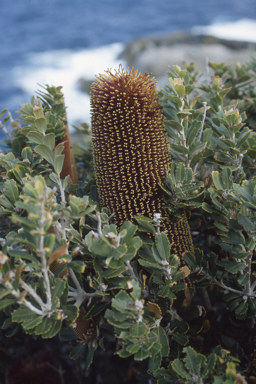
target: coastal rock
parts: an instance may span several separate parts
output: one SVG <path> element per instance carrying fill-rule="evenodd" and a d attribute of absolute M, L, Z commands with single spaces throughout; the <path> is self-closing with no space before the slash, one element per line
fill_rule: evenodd
<path fill-rule="evenodd" d="M 136 40 L 128 44 L 124 50 L 119 56 L 120 59 L 124 59 L 129 67 L 133 67 L 137 69 L 142 73 L 149 72 L 158 80 L 160 88 L 167 82 L 167 77 L 166 72 L 170 66 L 177 64 L 181 66 L 184 61 L 189 63 L 194 62 L 197 70 L 204 71 L 206 67 L 206 63 L 211 61 L 219 63 L 235 64 L 239 62 L 242 64 L 249 60 L 248 52 L 255 53 L 256 49 L 256 44 L 244 41 L 234 41 L 222 39 L 213 36 L 203 35 L 196 35 L 181 31 L 169 36 L 159 37 L 149 37 Z"/>
<path fill-rule="evenodd" d="M 91 85 L 94 81 L 93 79 L 81 78 L 79 80 L 78 78 L 77 85 L 78 89 L 82 92 L 89 94 L 90 92 Z"/>

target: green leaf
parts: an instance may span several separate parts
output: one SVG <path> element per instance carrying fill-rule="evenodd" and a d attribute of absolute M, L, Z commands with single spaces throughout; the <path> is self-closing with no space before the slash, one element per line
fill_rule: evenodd
<path fill-rule="evenodd" d="M 43 318 L 41 323 L 37 326 L 34 333 L 37 335 L 41 335 L 48 332 L 51 328 L 53 321 L 51 319 L 47 318 Z"/>
<path fill-rule="evenodd" d="M 129 294 L 126 291 L 122 290 L 121 290 L 112 301 L 112 307 L 119 311 L 124 313 L 129 309 L 131 304 L 133 305 L 133 301 Z"/>
<path fill-rule="evenodd" d="M 150 372 L 154 372 L 155 371 L 160 367 L 162 360 L 162 356 L 160 352 L 156 354 L 155 353 L 153 357 L 150 357 L 149 361 L 149 365 L 148 368 Z"/>
<path fill-rule="evenodd" d="M 153 331 L 157 333 L 160 345 L 161 343 L 161 356 L 164 357 L 168 357 L 169 353 L 169 340 L 167 335 L 165 331 L 162 327 L 159 327 Z"/>
<path fill-rule="evenodd" d="M 33 131 L 31 130 L 26 136 L 29 140 L 35 143 L 40 145 L 41 144 L 43 143 L 43 137 L 39 132 L 35 131 Z"/>
<path fill-rule="evenodd" d="M 0 116 L 1 116 L 7 112 L 8 110 L 9 109 L 4 109 L 0 111 Z"/>
<path fill-rule="evenodd" d="M 250 279 L 250 275 L 247 273 L 243 275 L 240 275 L 237 280 L 239 284 L 243 285 L 244 286 L 248 283 Z"/>
<path fill-rule="evenodd" d="M 62 325 L 62 321 L 58 320 L 57 321 L 53 321 L 51 322 L 51 326 L 49 330 L 47 332 L 43 333 L 42 337 L 43 339 L 50 338 L 54 337 L 61 329 Z"/>
<path fill-rule="evenodd" d="M 22 306 L 12 312 L 12 321 L 15 322 L 21 323 L 29 319 L 34 318 L 39 316 L 37 315 L 28 308 Z"/>
<path fill-rule="evenodd" d="M 51 151 L 53 151 L 55 147 L 55 135 L 54 133 L 50 133 L 43 136 L 43 144 L 50 148 Z"/>
<path fill-rule="evenodd" d="M 86 265 L 84 261 L 80 260 L 75 260 L 71 262 L 67 265 L 76 272 L 79 273 L 83 273 L 86 267 Z"/>
<path fill-rule="evenodd" d="M 213 171 L 212 174 L 214 184 L 217 190 L 221 190 L 225 189 L 223 184 L 221 174 L 217 171 Z"/>
<path fill-rule="evenodd" d="M 12 292 L 12 288 L 8 289 L 2 288 L 4 289 L 0 288 L 0 300 L 1 300 Z"/>
<path fill-rule="evenodd" d="M 39 316 L 37 316 L 22 323 L 22 327 L 23 327 L 25 331 L 29 329 L 35 328 L 37 326 L 42 323 L 43 318 Z"/>
<path fill-rule="evenodd" d="M 165 297 L 171 299 L 176 299 L 176 295 L 172 292 L 167 284 L 165 284 L 165 286 L 159 290 L 158 295 L 158 296 L 163 297 Z M 176 289 L 176 284 L 175 286 L 175 291 Z"/>
<path fill-rule="evenodd" d="M 77 340 L 78 338 L 74 333 L 74 332 L 70 327 L 68 328 L 62 328 L 59 332 L 59 337 L 60 341 L 70 341 Z"/>
<path fill-rule="evenodd" d="M 107 279 L 116 277 L 125 272 L 126 271 L 125 267 L 118 267 L 120 268 L 112 269 L 108 269 L 103 272 L 103 277 Z"/>
<path fill-rule="evenodd" d="M 209 374 L 210 372 L 211 374 L 215 366 L 217 360 L 217 356 L 213 353 L 208 357 L 207 361 L 207 365 L 204 368 L 201 374 L 201 375 L 202 378 L 206 378 Z"/>
<path fill-rule="evenodd" d="M 196 144 L 191 146 L 189 149 L 188 156 L 189 154 L 189 159 L 191 162 L 193 158 L 197 155 L 205 150 L 207 143 L 198 143 Z"/>
<path fill-rule="evenodd" d="M 245 314 L 248 310 L 248 304 L 247 302 L 243 302 L 235 309 L 235 313 L 239 315 L 241 315 Z"/>
<path fill-rule="evenodd" d="M 92 363 L 93 362 L 93 358 L 95 349 L 92 344 L 91 344 L 88 350 L 88 352 L 86 358 L 85 365 L 86 363 L 86 370 L 88 370 L 88 369 Z"/>
<path fill-rule="evenodd" d="M 53 301 L 57 300 L 55 299 L 60 299 L 61 295 L 62 296 L 66 282 L 62 279 L 56 279 L 54 283 L 54 285 L 51 290 L 52 300 Z"/>
<path fill-rule="evenodd" d="M 5 185 L 6 194 L 8 198 L 11 202 L 12 204 L 16 204 L 14 203 L 19 200 L 19 191 L 17 187 L 16 182 L 13 180 L 9 180 L 7 181 L 6 181 L 4 185 Z"/>
<path fill-rule="evenodd" d="M 138 223 L 140 227 L 139 229 L 141 230 L 155 234 L 156 232 L 156 231 L 155 227 L 151 224 L 152 220 L 146 217 L 142 216 L 135 216 L 135 218 Z"/>
<path fill-rule="evenodd" d="M 188 154 L 189 150 L 190 149 L 180 144 L 171 143 L 170 145 L 171 149 L 178 153 L 185 155 Z"/>
<path fill-rule="evenodd" d="M 171 364 L 173 370 L 180 376 L 185 379 L 189 380 L 190 378 L 190 376 L 186 370 L 183 364 L 179 359 L 175 359 Z"/>
<path fill-rule="evenodd" d="M 187 368 L 191 374 L 196 374 L 198 373 L 198 369 L 197 354 L 193 348 L 191 347 L 188 347 L 183 349 L 183 350 L 186 354 L 186 358 L 185 356 L 184 360 Z"/>
<path fill-rule="evenodd" d="M 245 264 L 241 262 L 235 262 L 223 259 L 220 261 L 216 261 L 216 264 L 223 267 L 229 272 L 233 274 L 237 273 L 239 271 L 244 270 L 245 266 Z"/>
<path fill-rule="evenodd" d="M 93 317 L 104 311 L 109 305 L 109 303 L 103 302 L 99 302 L 95 304 L 91 309 L 87 311 L 85 316 L 82 317 L 85 319 L 90 319 L 88 318 Z"/>
<path fill-rule="evenodd" d="M 240 212 L 239 212 L 237 216 L 238 218 L 239 223 L 243 226 L 246 231 L 254 231 L 256 227 L 254 223 L 247 217 Z"/>
<path fill-rule="evenodd" d="M 180 344 L 185 346 L 188 342 L 188 337 L 184 335 L 182 335 L 178 333 L 173 333 L 172 335 L 175 341 Z"/>
<path fill-rule="evenodd" d="M 132 344 L 128 345 L 126 348 L 125 346 L 126 351 L 130 352 L 128 353 L 135 354 L 137 352 L 138 352 L 141 347 L 141 345 L 139 344 Z"/>
<path fill-rule="evenodd" d="M 169 260 L 170 256 L 170 247 L 168 238 L 166 234 L 164 233 L 159 233 L 161 234 L 157 234 L 155 243 L 159 254 L 162 260 L 167 261 Z"/>
<path fill-rule="evenodd" d="M 0 310 L 1 310 L 17 302 L 16 301 L 15 299 L 4 299 L 0 301 Z"/>
<path fill-rule="evenodd" d="M 13 211 L 14 207 L 12 203 L 10 201 L 5 195 L 1 195 L 0 198 L 0 204 L 5 208 L 8 210 L 9 210 Z"/>
<path fill-rule="evenodd" d="M 27 159 L 31 164 L 33 161 L 33 152 L 31 148 L 30 147 L 26 147 L 22 149 L 21 155 L 23 160 Z"/>
<path fill-rule="evenodd" d="M 134 360 L 141 361 L 149 357 L 150 353 L 151 353 L 150 349 L 147 348 L 147 346 L 143 345 L 140 349 L 134 356 Z"/>
<path fill-rule="evenodd" d="M 34 125 L 35 127 L 40 133 L 44 134 L 46 131 L 47 127 L 47 123 L 45 118 L 43 117 L 39 118 L 36 118 L 33 123 L 33 127 Z"/>
<path fill-rule="evenodd" d="M 73 349 L 69 355 L 70 358 L 74 360 L 76 359 L 85 351 L 86 345 L 85 345 L 82 343 L 79 344 Z"/>
<path fill-rule="evenodd" d="M 59 176 L 62 170 L 65 157 L 65 155 L 58 155 L 58 156 L 54 158 L 54 164 L 53 162 L 55 172 L 56 172 Z"/>
<path fill-rule="evenodd" d="M 35 152 L 42 156 L 45 160 L 51 164 L 54 164 L 53 152 L 47 146 L 43 144 L 39 145 L 37 145 L 34 149 Z"/>
<path fill-rule="evenodd" d="M 11 257 L 15 257 L 20 258 L 26 260 L 32 261 L 34 263 L 38 264 L 40 263 L 38 259 L 34 256 L 33 255 L 26 252 L 15 250 L 10 250 L 12 251 L 8 251 L 8 252 Z"/>
<path fill-rule="evenodd" d="M 71 305 L 66 305 L 66 306 L 63 311 L 64 315 L 68 316 L 67 317 L 65 320 L 68 326 L 70 326 L 77 318 L 79 314 L 79 308 L 77 306 Z"/>

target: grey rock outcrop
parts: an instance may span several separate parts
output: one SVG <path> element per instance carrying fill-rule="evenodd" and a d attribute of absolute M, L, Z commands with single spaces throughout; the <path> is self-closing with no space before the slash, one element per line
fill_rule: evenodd
<path fill-rule="evenodd" d="M 169 66 L 176 64 L 181 66 L 184 61 L 189 63 L 194 62 L 197 70 L 204 71 L 206 67 L 206 61 L 213 62 L 230 64 L 239 62 L 242 64 L 249 60 L 249 52 L 256 53 L 256 43 L 252 43 L 244 41 L 234 41 L 222 39 L 213 36 L 203 35 L 195 35 L 191 33 L 183 32 L 177 32 L 169 36 L 142 38 L 129 43 L 119 57 L 120 59 L 124 59 L 129 67 L 133 67 L 137 69 L 142 73 L 149 72 L 158 80 L 158 86 L 161 87 L 167 83 L 167 77 L 166 72 Z"/>

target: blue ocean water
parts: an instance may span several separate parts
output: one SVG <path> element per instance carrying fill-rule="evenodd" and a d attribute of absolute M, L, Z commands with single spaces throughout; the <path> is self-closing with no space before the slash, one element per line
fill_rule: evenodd
<path fill-rule="evenodd" d="M 123 48 L 125 43 L 137 38 L 148 35 L 165 34 L 179 30 L 190 30 L 195 27 L 209 27 L 216 24 L 223 26 L 241 19 L 251 19 L 254 23 L 256 31 L 256 0 L 250 0 L 118 0 L 0 0 L 0 111 L 6 107 L 15 115 L 15 111 L 20 108 L 21 103 L 28 102 L 29 98 L 38 87 L 38 83 L 50 82 L 54 85 L 64 85 L 64 90 L 67 94 L 68 113 L 72 122 L 78 119 L 88 119 L 88 97 L 77 90 L 77 80 L 82 76 L 91 78 L 104 68 L 116 65 L 116 57 Z"/>

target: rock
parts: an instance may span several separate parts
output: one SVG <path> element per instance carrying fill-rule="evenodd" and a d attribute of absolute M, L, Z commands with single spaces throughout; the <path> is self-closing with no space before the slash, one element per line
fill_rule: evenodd
<path fill-rule="evenodd" d="M 91 85 L 95 80 L 88 79 L 84 78 L 80 78 L 79 80 L 78 78 L 77 85 L 78 88 L 81 92 L 88 93 L 89 95 L 90 91 Z"/>
<path fill-rule="evenodd" d="M 160 88 L 168 82 L 166 72 L 170 66 L 177 64 L 181 66 L 184 61 L 191 63 L 194 62 L 197 70 L 205 71 L 206 65 L 206 60 L 219 63 L 234 64 L 238 62 L 242 64 L 249 60 L 248 52 L 256 52 L 256 43 L 241 41 L 234 41 L 222 39 L 213 36 L 192 34 L 184 31 L 180 31 L 168 36 L 148 37 L 139 39 L 129 43 L 119 57 L 126 60 L 128 66 L 136 68 L 142 73 L 149 72 L 158 80 Z"/>

